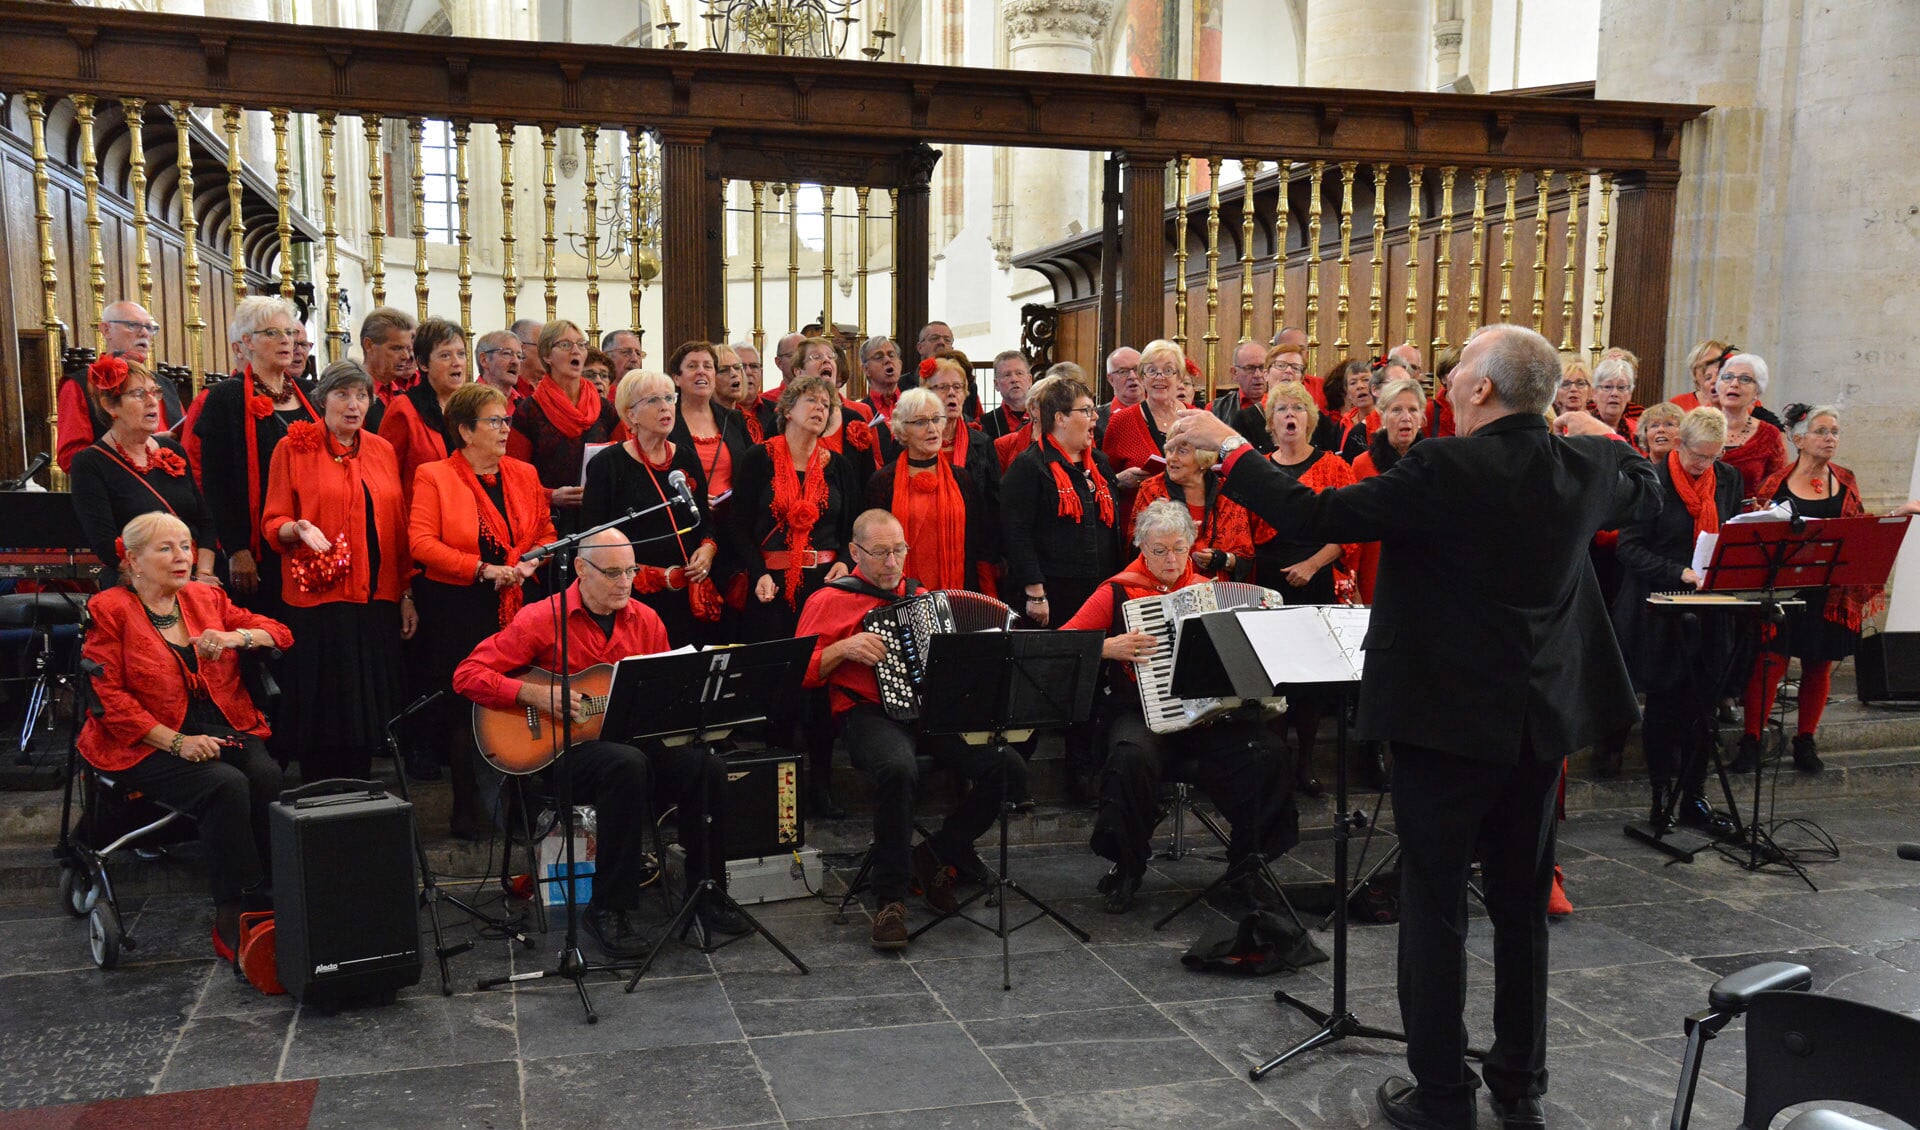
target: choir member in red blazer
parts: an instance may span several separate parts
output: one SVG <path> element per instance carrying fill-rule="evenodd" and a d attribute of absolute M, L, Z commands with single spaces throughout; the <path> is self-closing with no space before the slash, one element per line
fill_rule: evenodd
<path fill-rule="evenodd" d="M 1126 567 L 1099 587 L 1063 628 L 1106 633 L 1102 650 L 1118 685 L 1102 707 L 1108 755 L 1098 779 L 1099 806 L 1090 847 L 1115 866 L 1101 884 L 1109 914 L 1131 909 L 1149 860 L 1162 780 L 1173 765 L 1191 762 L 1193 777 L 1227 816 L 1233 830 L 1228 852 L 1230 867 L 1257 853 L 1273 859 L 1297 842 L 1297 821 L 1281 744 L 1262 724 L 1255 708 L 1204 726 L 1162 735 L 1152 732 L 1145 721 L 1134 664 L 1153 659 L 1166 644 L 1150 634 L 1126 632 L 1122 607 L 1127 601 L 1169 593 L 1208 580 L 1193 567 L 1191 552 L 1197 532 L 1188 508 L 1163 497 L 1139 506 L 1132 539 L 1139 553 Z"/>
<path fill-rule="evenodd" d="M 878 906 L 869 935 L 875 949 L 898 950 L 909 945 L 905 903 L 911 877 L 937 912 L 956 908 L 955 879 L 979 880 L 987 871 L 972 845 L 994 824 L 1003 798 L 1026 794 L 1026 764 L 1007 746 L 969 745 L 953 735 L 927 735 L 889 717 L 883 708 L 874 666 L 886 656 L 885 639 L 860 627 L 867 613 L 912 594 L 904 567 L 911 547 L 900 523 L 884 510 L 866 510 L 854 522 L 849 542 L 856 570 L 825 585 L 809 597 L 793 634 L 816 637 L 805 684 L 823 691 L 830 701 L 833 721 L 844 738 L 853 764 L 874 780 L 872 886 Z M 912 848 L 913 811 L 918 781 L 916 753 L 927 755 L 969 785 L 949 815 L 918 848 Z"/>
<path fill-rule="evenodd" d="M 1416 379 L 1399 379 L 1383 387 L 1380 398 L 1382 426 L 1367 447 L 1351 464 L 1353 480 L 1358 481 L 1390 470 L 1422 436 L 1427 400 L 1424 390 Z M 1361 604 L 1372 604 L 1379 557 L 1379 542 L 1369 542 L 1358 545 L 1354 584 Z"/>
<path fill-rule="evenodd" d="M 124 787 L 185 811 L 194 818 L 207 852 L 209 880 L 216 909 L 212 942 L 219 957 L 231 961 L 238 942 L 238 920 L 243 894 L 262 890 L 269 880 L 267 809 L 282 789 L 281 772 L 262 744 L 271 731 L 242 683 L 238 651 L 291 646 L 295 639 L 283 624 L 235 605 L 218 586 L 190 582 L 195 547 L 185 524 L 169 513 L 154 511 L 132 519 L 121 534 L 123 586 L 110 587 L 93 597 L 83 654 L 102 669 L 93 682 L 103 710 L 88 714 L 76 742 L 81 755 Z"/>
<path fill-rule="evenodd" d="M 316 422 L 320 417 L 291 371 L 298 314 L 292 302 L 278 297 L 252 296 L 238 303 L 230 325 L 248 362 L 242 375 L 210 386 L 193 430 L 201 446 L 201 482 L 228 565 L 228 582 L 236 600 L 266 615 L 283 614 L 281 559 L 276 545 L 261 536 L 260 523 L 273 450 L 296 421 Z"/>
<path fill-rule="evenodd" d="M 1113 412 L 1100 447 L 1114 470 L 1121 527 L 1132 507 L 1135 492 L 1142 481 L 1164 469 L 1164 435 L 1183 406 L 1179 399 L 1179 384 L 1187 361 L 1179 346 L 1168 340 L 1155 340 L 1142 349 L 1138 366 L 1146 394 L 1141 403 Z"/>
<path fill-rule="evenodd" d="M 1760 485 L 1790 465 L 1782 431 L 1759 416 L 1758 402 L 1768 383 L 1769 371 L 1766 362 L 1756 354 L 1740 353 L 1729 357 L 1722 363 L 1717 381 L 1718 407 L 1725 413 L 1728 425 L 1727 448 L 1720 458 L 1740 472 L 1745 498 L 1758 498 Z"/>
<path fill-rule="evenodd" d="M 379 437 L 391 446 L 398 462 L 400 487 L 410 502 L 414 475 L 422 464 L 444 460 L 453 450 L 443 411 L 450 396 L 469 381 L 465 333 L 458 324 L 434 316 L 421 323 L 414 332 L 413 343 L 417 364 L 425 379 L 393 397 L 387 406 L 378 428 Z"/>
<path fill-rule="evenodd" d="M 983 490 L 968 470 L 943 458 L 940 441 L 948 419 L 940 397 L 922 386 L 900 394 L 888 426 L 901 448 L 900 454 L 868 481 L 866 505 L 889 511 L 903 524 L 911 551 L 905 572 L 929 589 L 967 589 L 991 592 L 981 568 L 997 557 L 998 519 L 989 509 Z"/>
<path fill-rule="evenodd" d="M 83 374 L 64 375 L 56 391 L 58 418 L 55 454 L 58 468 L 69 473 L 74 456 L 94 441 L 112 422 L 101 410 Z M 128 361 L 151 367 L 152 344 L 159 328 L 145 308 L 134 302 L 118 301 L 104 307 L 100 327 L 102 342 L 101 356 L 120 355 Z M 168 381 L 158 382 L 160 415 L 156 433 L 176 428 L 186 416 L 176 388 Z"/>
<path fill-rule="evenodd" d="M 533 465 L 547 494 L 554 523 L 570 531 L 577 527 L 577 513 L 582 495 L 583 455 L 585 444 L 615 441 L 618 421 L 613 408 L 584 377 L 585 358 L 590 347 L 582 331 L 572 322 L 562 319 L 546 322 L 539 334 L 537 354 L 548 375 L 535 386 L 534 394 L 515 407 L 506 455 Z"/>
<path fill-rule="evenodd" d="M 488 384 L 469 384 L 450 397 L 445 412 L 449 427 L 460 440 L 459 449 L 445 460 L 420 467 L 409 514 L 408 547 L 421 574 L 412 582 L 424 641 L 422 686 L 449 688 L 454 669 L 486 635 L 510 622 L 524 603 L 523 586 L 536 572 L 536 563 L 522 560 L 524 552 L 556 537 L 540 476 L 530 464 L 506 454 L 511 418 L 508 397 Z M 451 821 L 452 833 L 463 838 L 483 839 L 489 814 L 479 809 L 476 782 L 477 755 L 471 739 L 467 714 L 448 703 L 437 731 L 446 741 L 455 801 Z"/>
<path fill-rule="evenodd" d="M 1205 580 L 1246 580 L 1251 576 L 1254 552 L 1250 513 L 1223 495 L 1217 476 L 1208 473 L 1217 461 L 1216 451 L 1197 451 L 1187 444 L 1172 444 L 1167 450 L 1167 471 L 1144 481 L 1136 497 L 1136 507 L 1125 532 L 1129 541 L 1135 537 L 1135 523 L 1140 510 L 1155 501 L 1170 500 L 1185 506 L 1197 530 L 1189 553 L 1195 570 Z"/>
<path fill-rule="evenodd" d="M 375 751 L 384 743 L 386 721 L 397 712 L 396 689 L 406 682 L 399 641 L 412 637 L 418 621 L 408 588 L 414 571 L 408 545 L 408 515 L 396 453 L 384 438 L 363 428 L 374 399 L 372 378 L 353 360 L 330 364 L 313 394 L 324 420 L 292 425 L 274 454 L 261 532 L 284 554 L 286 616 L 300 643 L 287 653 L 283 678 L 297 693 L 286 696 L 281 709 L 279 754 L 301 761 L 303 780 L 368 777 Z M 404 404 L 415 389 L 395 401 Z"/>
<path fill-rule="evenodd" d="M 575 801 L 595 805 L 598 822 L 597 870 L 584 925 L 610 959 L 639 957 L 652 946 L 627 916 L 637 908 L 646 861 L 646 825 L 651 812 L 678 805 L 688 875 L 727 885 L 723 853 L 706 858 L 706 847 L 724 842 L 726 763 L 702 745 L 641 748 L 611 740 L 576 741 L 564 754 Z M 631 597 L 635 558 L 624 533 L 606 529 L 582 541 L 574 563 L 576 580 L 565 595 L 568 673 L 576 674 L 593 666 L 670 650 L 666 630 L 651 609 Z M 454 690 L 478 705 L 494 709 L 540 711 L 556 727 L 570 705 L 576 720 L 583 718 L 587 695 L 573 689 L 570 703 L 563 702 L 559 686 L 515 675 L 528 666 L 560 671 L 560 595 L 522 607 L 507 625 L 478 644 L 453 673 Z M 725 904 L 703 901 L 698 915 L 704 927 L 713 933 L 741 934 L 750 927 Z M 691 833 L 705 822 L 705 834 Z"/>

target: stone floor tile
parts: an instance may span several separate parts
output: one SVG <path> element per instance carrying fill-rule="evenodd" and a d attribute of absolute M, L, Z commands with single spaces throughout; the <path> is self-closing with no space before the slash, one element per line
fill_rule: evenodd
<path fill-rule="evenodd" d="M 545 987 L 517 990 L 514 1005 L 521 1056 L 531 1059 L 597 1052 L 740 1040 L 743 1034 L 717 976 L 643 979 L 632 994 L 624 992 L 624 979 L 590 981 L 590 995 L 600 1019 L 596 1024 L 586 1024 L 576 990 L 566 981 L 547 982 Z"/>
<path fill-rule="evenodd" d="M 683 1130 L 778 1123 L 780 1115 L 760 1070 L 744 1041 L 577 1055 L 524 1061 L 524 1096 L 529 1125 L 591 1128 L 672 1127 Z"/>
<path fill-rule="evenodd" d="M 726 993 L 747 1036 L 768 1036 L 808 1032 L 890 1027 L 943 1021 L 952 1019 L 930 989 L 905 962 L 882 964 L 821 967 L 805 978 L 781 973 L 737 973 L 726 977 Z"/>
<path fill-rule="evenodd" d="M 965 1027 L 1010 1085 L 1025 1099 L 1077 1092 L 1116 1090 L 1230 1076 L 1205 1048 L 1153 1008 L 1137 1007 L 969 1022 Z"/>
<path fill-rule="evenodd" d="M 915 1109 L 927 1109 L 1014 1098 L 1012 1090 L 959 1024 L 945 1023 L 843 1032 L 757 1038 L 749 1042 L 784 1117 L 794 1120 Z"/>
<path fill-rule="evenodd" d="M 285 1078 L 316 1077 L 487 1062 L 514 1058 L 516 1051 L 513 994 L 479 994 L 444 998 L 434 995 L 402 999 L 388 1006 L 345 1009 L 331 1016 L 303 1007 L 295 1021 L 293 1040 L 286 1059 Z"/>
<path fill-rule="evenodd" d="M 189 1021 L 169 1055 L 155 1089 L 159 1091 L 186 1091 L 272 1081 L 277 1077 L 292 1012 L 281 1013 L 257 1013 L 234 1016 L 210 1016 Z"/>
<path fill-rule="evenodd" d="M 913 967 L 954 1017 L 965 1020 L 1026 1015 L 1054 1011 L 1077 1011 L 1142 1003 L 1142 996 L 1084 947 L 1017 955 L 1012 967 L 1013 991 L 1003 991 L 999 956 L 913 962 Z"/>
<path fill-rule="evenodd" d="M 1042 1124 L 1031 1115 L 1026 1105 L 1018 1102 L 992 1102 L 930 1110 L 916 1110 L 792 1121 L 785 1124 L 793 1130 L 1040 1130 Z"/>
<path fill-rule="evenodd" d="M 1577 924 L 1584 927 L 1590 923 L 1611 928 L 1626 937 L 1684 959 L 1708 954 L 1740 952 L 1760 948 L 1794 948 L 1819 944 L 1820 938 L 1804 929 L 1797 929 L 1776 918 L 1755 914 L 1715 898 L 1695 901 L 1600 908 L 1576 915 Z M 1629 964 L 1628 958 L 1598 964 Z"/>
<path fill-rule="evenodd" d="M 1910 907 L 1865 890 L 1828 890 L 1817 892 L 1783 893 L 1752 901 L 1747 907 L 1759 915 L 1794 926 L 1827 941 L 1847 945 L 1920 939 L 1920 908 Z"/>
<path fill-rule="evenodd" d="M 511 1061 L 495 1061 L 331 1077 L 320 1081 L 307 1130 L 370 1130 L 381 1127 L 404 1127 L 408 1130 L 505 1130 L 522 1125 L 518 1066 Z"/>
<path fill-rule="evenodd" d="M 1168 1085 L 1045 1096 L 1028 1102 L 1036 1117 L 1047 1130 L 1162 1130 L 1172 1127 L 1205 1127 L 1209 1130 L 1270 1130 L 1290 1123 L 1265 1101 L 1260 1092 L 1244 1079 L 1222 1079 Z"/>

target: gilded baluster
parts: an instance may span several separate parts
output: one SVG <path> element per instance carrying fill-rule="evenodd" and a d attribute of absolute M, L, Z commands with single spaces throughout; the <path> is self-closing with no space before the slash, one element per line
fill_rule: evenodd
<path fill-rule="evenodd" d="M 643 153 L 642 133 L 637 130 L 628 130 L 627 135 L 628 156 L 629 270 L 631 317 L 630 326 L 636 330 L 640 327 L 643 286 L 642 276 L 643 220 L 643 186 L 641 182 L 641 168 Z"/>
<path fill-rule="evenodd" d="M 856 270 L 858 298 L 859 334 L 863 342 L 868 338 L 868 284 L 870 252 L 868 226 L 870 189 L 866 186 L 860 186 L 855 189 L 858 202 L 858 248 L 859 264 Z"/>
<path fill-rule="evenodd" d="M 1597 242 L 1594 266 L 1594 293 L 1592 311 L 1593 337 L 1589 347 L 1593 365 L 1597 366 L 1600 355 L 1604 348 L 1606 300 L 1606 277 L 1608 270 L 1608 236 L 1613 188 L 1613 174 L 1607 173 L 1600 177 L 1600 205 L 1596 216 Z"/>
<path fill-rule="evenodd" d="M 1308 341 L 1308 371 L 1318 371 L 1318 348 L 1320 275 L 1323 258 L 1321 252 L 1322 189 L 1326 163 L 1317 159 L 1310 168 L 1309 228 L 1308 233 L 1308 284 L 1306 314 Z"/>
<path fill-rule="evenodd" d="M 1220 336 L 1218 330 L 1219 288 L 1219 247 L 1220 201 L 1218 185 L 1222 162 L 1219 158 L 1208 157 L 1209 187 L 1206 236 L 1207 240 L 1206 327 L 1203 339 L 1207 363 L 1206 367 L 1209 392 L 1219 365 L 1219 348 Z"/>
<path fill-rule="evenodd" d="M 833 205 L 835 190 L 833 186 L 828 185 L 821 188 L 822 200 L 822 312 L 823 334 L 830 338 L 835 336 L 833 315 L 834 285 L 833 242 L 834 210 Z"/>
<path fill-rule="evenodd" d="M 122 99 L 129 139 L 129 191 L 132 203 L 135 250 L 136 285 L 140 303 L 151 309 L 153 285 L 149 242 L 148 187 L 144 146 L 144 119 L 145 101 L 137 98 Z"/>
<path fill-rule="evenodd" d="M 787 264 L 789 317 L 787 331 L 791 333 L 800 330 L 799 265 L 800 243 L 798 232 L 798 185 L 789 182 L 786 187 L 788 218 L 788 247 Z"/>
<path fill-rule="evenodd" d="M 41 326 L 45 336 L 47 361 L 46 410 L 46 438 L 50 447 L 58 433 L 58 388 L 62 375 L 61 359 L 63 334 L 59 305 L 57 263 L 53 237 L 48 154 L 46 144 L 46 106 L 41 93 L 29 91 L 23 95 L 30 126 L 33 169 L 34 212 L 41 270 L 42 312 Z M 66 489 L 66 475 L 55 465 L 50 476 L 55 491 Z"/>
<path fill-rule="evenodd" d="M 1437 244 L 1435 300 L 1435 309 L 1429 361 L 1437 365 L 1439 354 L 1449 347 L 1448 328 L 1449 315 L 1452 223 L 1454 212 L 1454 185 L 1458 169 L 1454 166 L 1442 166 L 1442 184 L 1440 214 L 1440 228 Z"/>
<path fill-rule="evenodd" d="M 1403 342 L 1410 345 L 1417 345 L 1418 325 L 1418 273 L 1420 262 L 1420 252 L 1424 166 L 1414 165 L 1409 169 L 1408 251 L 1406 297 Z M 1429 369 L 1432 358 L 1429 354 Z"/>
<path fill-rule="evenodd" d="M 331 361 L 345 355 L 346 336 L 339 325 L 338 310 L 339 278 L 337 255 L 337 195 L 335 159 L 336 111 L 323 109 L 316 115 L 321 154 L 324 275 L 325 279 L 323 331 L 327 340 L 327 359 Z"/>
<path fill-rule="evenodd" d="M 598 210 L 597 158 L 598 126 L 590 123 L 579 127 L 582 144 L 583 168 L 583 200 L 586 252 L 585 257 L 585 280 L 587 303 L 587 340 L 596 347 L 600 341 L 599 310 Z"/>
<path fill-rule="evenodd" d="M 1586 185 L 1571 171 L 1567 177 L 1567 215 L 1562 293 L 1562 309 L 1563 331 L 1560 348 L 1564 353 L 1577 349 L 1576 285 L 1580 245 L 1579 234 L 1579 195 Z"/>
<path fill-rule="evenodd" d="M 377 115 L 362 115 L 361 119 L 368 165 L 369 223 L 368 227 L 369 245 L 368 278 L 374 307 L 386 306 L 384 256 L 385 219 L 386 215 L 384 162 L 381 141 L 381 118 Z"/>
<path fill-rule="evenodd" d="M 239 106 L 227 105 L 222 107 L 224 131 L 227 148 L 227 183 L 229 202 L 229 230 L 231 283 L 236 307 L 247 295 L 244 250 L 243 186 L 241 171 L 242 110 Z"/>
<path fill-rule="evenodd" d="M 1243 159 L 1241 163 L 1243 179 L 1241 241 L 1240 247 L 1241 269 L 1241 306 L 1240 329 L 1237 341 L 1251 340 L 1253 335 L 1254 264 L 1252 247 L 1255 225 L 1254 181 L 1263 163 L 1257 159 Z M 1209 396 L 1217 378 L 1209 373 Z"/>
<path fill-rule="evenodd" d="M 557 240 L 555 225 L 556 211 L 556 127 L 543 124 L 540 128 L 542 157 L 543 211 L 543 254 L 542 267 L 545 290 L 545 321 L 554 321 L 558 316 L 556 248 Z"/>
<path fill-rule="evenodd" d="M 1512 303 L 1511 284 L 1514 263 L 1513 256 L 1514 230 L 1517 221 L 1516 204 L 1518 185 L 1518 170 L 1509 168 L 1504 173 L 1504 200 L 1503 204 L 1501 282 L 1499 305 L 1499 319 L 1504 323 L 1510 320 Z"/>
<path fill-rule="evenodd" d="M 72 95 L 78 130 L 77 142 L 83 178 L 90 310 L 95 350 L 105 348 L 101 325 L 105 304 L 105 267 L 102 242 L 102 224 L 99 208 L 98 156 L 95 147 L 95 101 L 91 95 Z"/>
<path fill-rule="evenodd" d="M 1358 162 L 1341 162 L 1342 191 L 1340 209 L 1340 250 L 1337 301 L 1337 320 L 1338 336 L 1334 344 L 1337 352 L 1342 356 L 1346 356 L 1350 345 L 1348 336 L 1351 305 L 1351 243 L 1354 181 Z"/>
<path fill-rule="evenodd" d="M 455 144 L 456 196 L 456 240 L 458 247 L 458 297 L 460 313 L 460 324 L 471 334 L 473 324 L 471 308 L 472 280 L 468 145 L 470 138 L 470 123 L 459 121 L 452 125 L 452 134 Z"/>
<path fill-rule="evenodd" d="M 757 180 L 749 183 L 752 215 L 751 236 L 751 249 L 752 339 L 755 350 L 764 354 L 765 335 L 764 298 L 765 257 L 764 242 L 765 203 L 764 199 L 765 183 Z"/>
<path fill-rule="evenodd" d="M 428 316 L 429 298 L 427 247 L 427 230 L 425 214 L 424 123 L 419 117 L 406 119 L 411 170 L 411 226 L 415 253 L 414 266 L 417 321 L 425 321 Z"/>
<path fill-rule="evenodd" d="M 292 205 L 291 174 L 288 143 L 288 110 L 274 109 L 269 113 L 275 146 L 276 200 L 276 234 L 278 246 L 280 285 L 279 290 L 280 297 L 291 300 L 294 294 L 291 211 Z"/>
<path fill-rule="evenodd" d="M 170 103 L 175 125 L 177 163 L 181 209 L 179 225 L 183 242 L 182 260 L 187 302 L 187 347 L 193 387 L 196 395 L 203 386 L 206 361 L 202 351 L 205 325 L 201 313 L 201 281 L 198 251 L 198 219 L 196 214 L 190 124 L 190 107 L 182 100 Z"/>
<path fill-rule="evenodd" d="M 1471 249 L 1468 306 L 1468 336 L 1481 324 L 1483 288 L 1483 248 L 1485 236 L 1485 191 L 1488 178 L 1487 169 L 1476 169 L 1474 173 L 1474 190 L 1471 232 Z"/>
<path fill-rule="evenodd" d="M 1375 163 L 1373 167 L 1374 181 L 1372 244 L 1369 301 L 1370 335 L 1368 344 L 1371 355 L 1380 356 L 1385 352 L 1384 303 L 1384 286 L 1386 250 L 1386 193 L 1388 169 L 1384 163 Z"/>
<path fill-rule="evenodd" d="M 1536 213 L 1534 239 L 1534 284 L 1532 300 L 1532 329 L 1544 333 L 1549 224 L 1549 194 L 1553 174 L 1551 170 L 1543 169 L 1535 174 L 1535 193 Z"/>
<path fill-rule="evenodd" d="M 1290 215 L 1289 188 L 1291 165 L 1284 157 L 1276 161 L 1277 180 L 1276 185 L 1275 248 L 1273 290 L 1272 339 L 1276 339 L 1285 324 L 1285 272 L 1287 264 L 1288 227 Z"/>
<path fill-rule="evenodd" d="M 509 328 L 517 319 L 517 298 L 519 289 L 515 248 L 514 185 L 514 144 L 515 124 L 509 121 L 497 121 L 495 127 L 501 153 L 500 163 L 502 272 L 502 284 L 505 320 Z"/>
<path fill-rule="evenodd" d="M 728 249 L 728 232 L 731 222 L 731 181 L 723 177 L 720 181 L 720 222 L 721 228 L 719 244 L 721 289 L 721 323 L 724 336 L 731 337 L 732 325 L 729 317 L 731 284 L 731 256 Z"/>
<path fill-rule="evenodd" d="M 1175 331 L 1172 339 L 1181 349 L 1184 355 L 1188 340 L 1188 312 L 1187 275 L 1189 218 L 1187 204 L 1190 188 L 1191 158 L 1183 156 L 1176 161 L 1176 196 L 1177 206 L 1175 222 Z"/>

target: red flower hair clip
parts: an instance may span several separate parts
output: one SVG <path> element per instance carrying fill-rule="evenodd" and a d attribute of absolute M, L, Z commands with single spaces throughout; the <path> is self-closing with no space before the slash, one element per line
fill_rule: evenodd
<path fill-rule="evenodd" d="M 117 536 L 114 541 L 116 559 L 124 561 L 127 557 L 127 548 L 123 538 Z"/>
<path fill-rule="evenodd" d="M 129 368 L 125 360 L 118 355 L 108 354 L 93 361 L 87 371 L 87 379 L 90 386 L 97 391 L 105 393 L 116 393 L 126 385 L 130 375 Z"/>
<path fill-rule="evenodd" d="M 1196 362 L 1191 358 L 1185 358 L 1185 370 L 1188 375 L 1196 380 L 1200 379 L 1202 374 L 1200 369 Z"/>
<path fill-rule="evenodd" d="M 148 452 L 149 465 L 171 476 L 178 477 L 184 475 L 187 469 L 186 461 L 179 454 L 168 448 L 161 447 Z"/>
<path fill-rule="evenodd" d="M 937 369 L 938 363 L 936 358 L 922 359 L 918 368 L 918 375 L 923 381 L 931 378 Z"/>

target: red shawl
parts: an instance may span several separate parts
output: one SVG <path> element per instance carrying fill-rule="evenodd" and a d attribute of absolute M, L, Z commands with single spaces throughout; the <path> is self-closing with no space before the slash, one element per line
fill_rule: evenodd
<path fill-rule="evenodd" d="M 966 516 L 965 502 L 950 464 L 936 457 L 932 470 L 916 475 L 911 470 L 904 452 L 896 461 L 890 510 L 901 521 L 910 549 L 905 571 L 930 590 L 967 588 L 965 542 Z"/>
<path fill-rule="evenodd" d="M 1678 449 L 1669 452 L 1667 461 L 1670 477 L 1680 501 L 1694 521 L 1695 541 L 1702 534 L 1717 533 L 1721 526 L 1714 497 L 1718 477 L 1711 465 L 1699 476 L 1690 476 L 1684 469 Z"/>
<path fill-rule="evenodd" d="M 970 440 L 971 425 L 963 419 L 956 423 L 954 440 L 951 444 L 943 445 L 942 452 L 948 455 L 953 466 L 964 468 L 966 464 Z"/>
<path fill-rule="evenodd" d="M 773 499 L 771 509 L 778 529 L 783 532 L 789 556 L 783 579 L 783 592 L 789 606 L 797 608 L 796 597 L 803 575 L 802 557 L 811 549 L 811 531 L 828 506 L 829 490 L 825 470 L 828 451 L 823 441 L 815 443 L 805 470 L 806 482 L 801 484 L 786 438 L 782 435 L 771 439 L 765 444 L 773 465 Z"/>
<path fill-rule="evenodd" d="M 1841 586 L 1830 589 L 1823 613 L 1824 618 L 1858 633 L 1865 618 L 1885 605 L 1885 592 L 1880 586 Z M 1854 473 L 1836 464 L 1829 463 L 1828 467 L 1839 484 L 1842 503 L 1841 517 L 1858 517 L 1866 514 Z M 1796 465 L 1797 461 L 1768 476 L 1754 496 L 1762 506 L 1770 504 L 1780 491 Z"/>
<path fill-rule="evenodd" d="M 602 409 L 602 401 L 598 391 L 591 381 L 581 380 L 580 389 L 574 400 L 570 402 L 551 376 L 535 385 L 533 397 L 545 413 L 553 427 L 569 440 L 575 440 L 598 420 Z"/>

